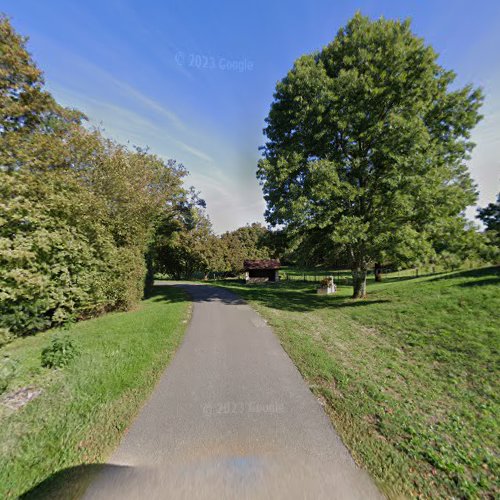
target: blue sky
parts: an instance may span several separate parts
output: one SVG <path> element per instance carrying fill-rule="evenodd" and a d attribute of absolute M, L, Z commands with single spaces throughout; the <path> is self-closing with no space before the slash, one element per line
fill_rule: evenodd
<path fill-rule="evenodd" d="M 235 228 L 248 222 L 263 221 L 264 202 L 255 174 L 259 146 L 265 141 L 262 132 L 276 82 L 283 77 L 299 55 L 319 49 L 333 39 L 337 31 L 358 9 L 371 17 L 412 18 L 413 29 L 437 50 L 442 65 L 457 72 L 459 86 L 470 82 L 483 87 L 486 97 L 483 113 L 485 117 L 472 136 L 477 145 L 469 166 L 480 191 L 480 206 L 492 201 L 500 188 L 500 4 L 499 0 L 371 1 L 255 1 L 249 2 L 221 1 L 201 2 L 183 1 L 117 0 L 53 1 L 1 0 L 0 9 L 10 16 L 17 30 L 30 37 L 29 48 L 45 75 L 48 87 L 62 104 L 82 109 L 94 124 L 102 126 L 107 134 L 121 142 L 146 146 L 159 155 L 181 161 L 191 173 L 186 183 L 195 185 L 207 202 L 209 214 L 217 232 Z"/>

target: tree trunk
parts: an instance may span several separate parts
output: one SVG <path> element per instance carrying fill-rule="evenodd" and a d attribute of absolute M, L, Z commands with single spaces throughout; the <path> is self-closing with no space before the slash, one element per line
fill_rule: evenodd
<path fill-rule="evenodd" d="M 382 267 L 380 263 L 376 263 L 375 266 L 375 281 L 377 282 L 381 282 L 382 280 Z"/>
<path fill-rule="evenodd" d="M 366 285 L 367 269 L 352 269 L 353 285 L 353 298 L 362 298 L 366 297 Z"/>

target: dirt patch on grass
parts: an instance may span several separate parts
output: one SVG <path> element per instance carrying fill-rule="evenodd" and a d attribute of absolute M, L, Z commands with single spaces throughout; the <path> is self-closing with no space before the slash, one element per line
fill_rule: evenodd
<path fill-rule="evenodd" d="M 2 404 L 11 410 L 17 410 L 38 397 L 43 393 L 42 389 L 31 386 L 27 386 L 16 390 L 5 395 L 2 399 Z"/>

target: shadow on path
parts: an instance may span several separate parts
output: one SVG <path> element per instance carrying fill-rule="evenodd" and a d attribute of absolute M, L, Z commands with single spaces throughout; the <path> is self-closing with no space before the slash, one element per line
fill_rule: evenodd
<path fill-rule="evenodd" d="M 23 500 L 41 499 L 62 500 L 77 499 L 81 497 L 96 474 L 103 471 L 118 479 L 122 476 L 128 475 L 132 467 L 109 464 L 84 464 L 77 466 L 63 469 L 51 475 L 19 497 Z"/>

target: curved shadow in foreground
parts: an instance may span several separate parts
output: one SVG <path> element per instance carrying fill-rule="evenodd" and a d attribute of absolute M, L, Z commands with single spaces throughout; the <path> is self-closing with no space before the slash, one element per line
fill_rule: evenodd
<path fill-rule="evenodd" d="M 78 466 L 63 469 L 51 475 L 41 482 L 20 496 L 19 498 L 24 500 L 41 499 L 50 499 L 65 500 L 81 498 L 93 478 L 99 473 L 104 471 L 109 475 L 116 476 L 127 471 L 132 467 L 109 464 L 83 464 Z"/>

